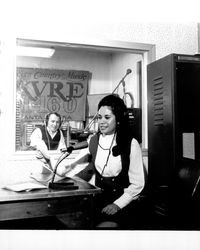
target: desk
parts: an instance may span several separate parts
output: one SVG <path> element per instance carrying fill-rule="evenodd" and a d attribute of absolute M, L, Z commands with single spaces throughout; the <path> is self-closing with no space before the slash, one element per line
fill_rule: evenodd
<path fill-rule="evenodd" d="M 15 229 L 21 228 L 20 222 L 21 223 L 27 219 L 31 219 L 33 218 L 39 221 L 44 217 L 48 218 L 47 222 L 51 224 L 51 218 L 64 218 L 64 224 L 66 229 L 93 229 L 93 201 L 94 195 L 100 193 L 100 189 L 92 185 L 77 177 L 74 177 L 75 184 L 79 187 L 77 190 L 60 190 L 44 189 L 31 191 L 16 192 L 0 189 L 0 229 L 8 228 L 14 220 L 18 220 L 18 224 L 15 224 Z M 40 225 L 32 229 L 46 229 Z M 25 225 L 23 229 L 27 229 Z M 12 227 L 8 229 L 12 229 Z"/>

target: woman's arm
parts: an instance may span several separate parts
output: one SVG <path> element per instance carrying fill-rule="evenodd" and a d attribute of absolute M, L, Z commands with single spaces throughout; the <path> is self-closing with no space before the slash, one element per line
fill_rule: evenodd
<path fill-rule="evenodd" d="M 80 150 L 79 154 L 78 155 L 70 165 L 71 165 L 71 168 L 74 168 L 76 165 L 86 163 L 89 161 L 89 156 L 90 154 L 88 148 Z"/>
<path fill-rule="evenodd" d="M 118 207 L 122 208 L 129 204 L 132 200 L 136 199 L 140 193 L 143 189 L 145 184 L 144 167 L 143 165 L 142 152 L 139 143 L 133 138 L 131 143 L 130 162 L 128 174 L 129 178 L 130 185 L 128 187 L 124 189 L 124 194 L 116 200 L 115 199 L 114 205 L 115 203 Z"/>
<path fill-rule="evenodd" d="M 88 163 L 89 159 L 89 154 L 90 156 L 89 149 L 88 148 L 80 150 L 79 154 L 71 161 L 66 162 L 58 167 L 58 172 L 59 174 L 64 176 L 65 175 L 71 171 L 71 170 L 75 169 L 77 165 L 81 164 Z"/>

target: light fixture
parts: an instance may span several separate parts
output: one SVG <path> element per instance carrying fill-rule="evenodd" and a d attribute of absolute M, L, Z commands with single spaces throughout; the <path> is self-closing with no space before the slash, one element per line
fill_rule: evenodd
<path fill-rule="evenodd" d="M 37 57 L 41 57 L 48 58 L 52 57 L 55 51 L 55 49 L 51 48 L 45 48 L 35 47 L 21 46 L 17 46 L 16 49 L 16 55 L 19 56 L 24 56 Z"/>

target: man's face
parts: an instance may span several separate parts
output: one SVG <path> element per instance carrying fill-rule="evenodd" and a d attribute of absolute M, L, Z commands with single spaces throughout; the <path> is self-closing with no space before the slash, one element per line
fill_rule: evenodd
<path fill-rule="evenodd" d="M 59 128 L 60 125 L 60 121 L 59 117 L 54 114 L 51 114 L 49 118 L 47 126 L 50 131 L 52 132 L 56 132 Z"/>

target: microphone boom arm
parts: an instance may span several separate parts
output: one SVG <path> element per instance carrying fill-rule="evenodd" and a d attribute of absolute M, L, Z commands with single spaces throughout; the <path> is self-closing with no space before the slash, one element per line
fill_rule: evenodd
<path fill-rule="evenodd" d="M 119 87 L 122 82 L 124 86 L 124 83 L 125 85 L 124 80 L 128 74 L 129 74 L 133 71 L 131 69 L 127 69 L 127 71 L 125 75 L 120 81 L 113 91 L 112 92 L 111 94 L 113 94 Z M 86 130 L 89 129 L 91 124 L 93 123 L 96 118 L 98 114 L 98 110 L 95 115 L 94 115 L 92 119 L 89 123 L 84 130 L 84 131 L 88 131 Z"/>
<path fill-rule="evenodd" d="M 55 176 L 57 173 L 57 169 L 59 164 L 67 157 L 72 153 L 70 152 L 66 152 L 61 155 L 56 163 L 53 173 L 53 176 L 51 182 L 52 184 L 54 182 Z"/>
<path fill-rule="evenodd" d="M 79 187 L 74 181 L 74 180 L 68 177 L 66 177 L 65 176 L 64 181 L 60 182 L 61 181 L 55 182 L 54 181 L 54 180 L 57 170 L 58 165 L 60 164 L 62 160 L 63 160 L 68 156 L 70 155 L 72 151 L 68 152 L 66 152 L 61 155 L 58 160 L 56 164 L 55 169 L 53 173 L 53 176 L 51 182 L 49 182 L 48 187 L 48 188 L 52 189 L 61 190 L 74 190 L 79 188 Z"/>
<path fill-rule="evenodd" d="M 88 143 L 87 141 L 85 142 L 78 143 L 74 146 L 71 146 L 67 148 L 68 149 L 61 151 L 64 153 L 58 158 L 58 162 L 57 160 L 53 173 L 53 176 L 51 182 L 52 183 L 54 182 L 55 176 L 57 172 L 57 168 L 60 163 L 67 157 L 71 154 L 73 150 L 77 150 L 82 149 L 88 147 Z"/>
<path fill-rule="evenodd" d="M 125 84 L 124 83 L 124 80 L 128 74 L 129 74 L 133 71 L 131 69 L 127 69 L 127 71 L 125 75 L 120 81 L 113 91 L 112 90 L 112 94 L 118 89 L 121 83 Z"/>

